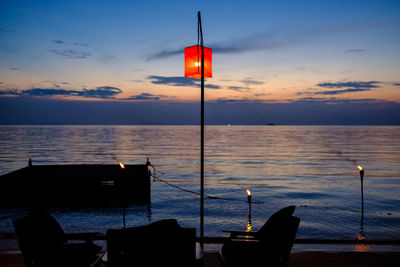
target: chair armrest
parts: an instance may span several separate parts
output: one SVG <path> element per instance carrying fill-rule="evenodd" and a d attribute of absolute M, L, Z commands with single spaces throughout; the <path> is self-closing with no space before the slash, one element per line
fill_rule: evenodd
<path fill-rule="evenodd" d="M 257 233 L 256 231 L 252 231 L 236 230 L 221 230 L 224 232 L 230 233 L 230 237 L 231 239 L 238 238 L 238 236 L 243 236 L 247 238 L 247 237 L 254 238 Z"/>

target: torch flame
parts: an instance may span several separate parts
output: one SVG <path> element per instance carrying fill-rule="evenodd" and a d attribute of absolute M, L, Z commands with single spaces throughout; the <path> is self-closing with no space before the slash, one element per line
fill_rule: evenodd
<path fill-rule="evenodd" d="M 245 189 L 249 197 L 250 195 L 251 197 L 251 193 L 249 189 Z"/>
<path fill-rule="evenodd" d="M 364 235 L 362 234 L 364 233 L 357 233 L 357 239 L 360 240 L 365 240 L 366 239 Z"/>
<path fill-rule="evenodd" d="M 122 169 L 126 168 L 125 167 L 123 163 L 119 162 L 119 164 L 121 168 Z"/>
<path fill-rule="evenodd" d="M 365 170 L 359 165 L 356 167 L 361 171 Z"/>

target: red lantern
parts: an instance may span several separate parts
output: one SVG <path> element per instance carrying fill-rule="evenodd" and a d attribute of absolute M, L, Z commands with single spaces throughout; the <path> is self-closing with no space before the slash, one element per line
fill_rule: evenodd
<path fill-rule="evenodd" d="M 197 45 L 185 48 L 185 77 L 197 79 L 201 79 L 201 56 L 202 50 L 200 45 Z M 204 47 L 204 78 L 212 78 L 212 49 Z"/>

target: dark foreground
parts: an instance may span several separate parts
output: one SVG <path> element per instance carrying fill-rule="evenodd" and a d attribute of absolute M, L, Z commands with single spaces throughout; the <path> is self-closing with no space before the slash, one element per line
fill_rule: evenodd
<path fill-rule="evenodd" d="M 364 266 L 400 266 L 400 251 L 396 252 L 292 252 L 289 261 L 288 266 Z M 21 254 L 18 252 L 2 252 L 0 255 L 0 266 L 5 267 L 22 267 L 24 266 Z M 211 251 L 204 254 L 204 267 L 215 267 L 219 266 L 217 252 Z"/>

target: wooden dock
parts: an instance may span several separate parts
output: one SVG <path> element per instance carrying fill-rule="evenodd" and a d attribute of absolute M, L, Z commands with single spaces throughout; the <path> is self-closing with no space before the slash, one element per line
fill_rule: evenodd
<path fill-rule="evenodd" d="M 122 168 L 119 164 L 105 165 L 101 164 L 89 165 L 84 164 L 76 165 L 31 165 L 4 175 L 0 176 L 0 207 L 26 207 L 33 204 L 50 207 L 55 206 L 68 206 L 92 204 L 97 205 L 101 205 L 110 201 L 122 204 L 133 202 L 146 203 L 150 203 L 151 197 L 149 161 L 145 164 L 137 165 L 124 165 Z"/>

